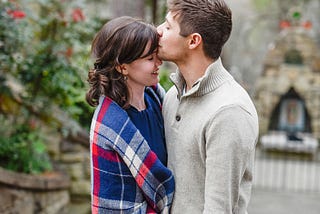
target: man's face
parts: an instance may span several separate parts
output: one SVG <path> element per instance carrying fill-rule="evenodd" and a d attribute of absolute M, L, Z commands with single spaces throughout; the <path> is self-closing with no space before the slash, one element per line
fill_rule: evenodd
<path fill-rule="evenodd" d="M 175 63 L 180 62 L 178 61 L 184 60 L 185 48 L 187 48 L 187 39 L 179 34 L 180 32 L 180 27 L 175 13 L 169 12 L 166 17 L 166 20 L 162 24 L 158 26 L 157 30 L 160 36 L 158 54 L 159 58 L 166 61 L 171 61 Z"/>

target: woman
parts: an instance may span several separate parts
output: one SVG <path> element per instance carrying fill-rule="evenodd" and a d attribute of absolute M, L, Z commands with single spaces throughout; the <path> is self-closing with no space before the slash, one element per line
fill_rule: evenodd
<path fill-rule="evenodd" d="M 86 97 L 88 103 L 93 106 L 97 106 L 92 121 L 90 133 L 92 177 L 92 213 L 168 213 L 173 199 L 174 179 L 171 172 L 166 167 L 166 151 L 164 139 L 163 119 L 161 113 L 161 96 L 163 92 L 158 84 L 158 68 L 162 62 L 157 58 L 158 35 L 154 27 L 139 20 L 129 17 L 121 17 L 112 20 L 104 25 L 94 38 L 92 45 L 92 53 L 95 59 L 94 69 L 89 72 L 88 79 L 90 87 Z"/>

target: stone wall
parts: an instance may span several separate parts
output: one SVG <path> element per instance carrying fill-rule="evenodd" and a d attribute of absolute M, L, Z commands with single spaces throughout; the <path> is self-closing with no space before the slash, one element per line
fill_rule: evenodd
<path fill-rule="evenodd" d="M 8 171 L 0 168 L 0 213 L 7 214 L 17 213 L 30 214 L 36 213 L 53 214 L 70 213 L 69 211 L 65 211 L 68 207 L 70 203 L 81 203 L 86 205 L 84 210 L 89 210 L 90 206 L 90 190 L 91 186 L 90 175 L 90 165 L 89 142 L 87 131 L 63 139 L 59 133 L 47 131 L 47 145 L 56 169 L 61 173 L 61 178 L 58 178 L 52 174 L 30 175 Z"/>
<path fill-rule="evenodd" d="M 71 181 L 70 190 L 71 199 L 74 201 L 81 201 L 83 200 L 88 201 L 90 198 L 91 183 L 90 176 L 90 163 L 89 144 L 89 140 L 88 135 L 84 130 L 83 133 L 78 136 L 78 138 L 74 137 L 70 137 L 62 140 L 60 149 L 60 156 L 59 163 L 61 168 L 66 172 L 67 172 L 70 177 Z"/>
<path fill-rule="evenodd" d="M 38 175 L 29 175 L 10 171 L 0 168 L 0 213 L 5 214 L 11 214 L 15 213 L 20 214 L 32 214 L 36 213 L 41 214 L 57 214 L 62 212 L 70 201 L 69 193 L 68 189 L 70 185 L 68 176 L 58 173 L 54 173 Z"/>
<path fill-rule="evenodd" d="M 87 130 L 83 129 L 77 124 L 65 115 L 60 118 L 56 116 L 60 122 L 64 124 L 64 128 L 69 132 L 64 136 L 59 132 L 58 132 L 49 128 L 41 130 L 46 134 L 47 147 L 51 158 L 55 164 L 56 168 L 62 171 L 70 177 L 70 185 L 69 190 L 70 196 L 72 201 L 89 201 L 90 197 L 91 184 L 90 175 L 90 168 L 89 133 Z M 64 115 L 58 110 L 52 115 Z"/>
<path fill-rule="evenodd" d="M 22 213 L 26 214 L 31 213 L 62 213 L 61 211 L 68 203 L 76 201 L 77 202 L 82 201 L 90 207 L 90 191 L 91 187 L 90 172 L 89 132 L 81 127 L 64 112 L 59 108 L 52 106 L 52 113 L 50 110 L 50 115 L 44 115 L 40 112 L 34 112 L 35 120 L 39 127 L 37 131 L 42 133 L 45 138 L 44 142 L 54 166 L 54 169 L 61 172 L 68 177 L 68 186 L 64 186 L 63 191 L 59 188 L 51 189 L 35 187 L 27 187 L 21 186 L 19 181 L 8 184 L 10 176 L 6 172 L 4 176 L 0 171 L 0 213 Z M 13 82 L 13 78 L 8 78 L 7 84 L 12 90 L 14 96 L 8 97 L 4 100 L 4 95 L 0 93 L 0 100 L 5 101 L 0 103 L 0 112 L 8 115 L 21 116 L 17 113 L 22 106 L 27 104 L 21 102 L 20 95 L 21 91 L 16 88 L 24 88 L 17 83 Z M 19 178 L 27 176 L 18 172 L 16 177 Z M 27 109 L 32 109 L 32 106 L 26 106 Z M 1 178 L 6 179 L 6 182 L 2 182 Z M 27 181 L 22 179 L 22 183 Z M 31 177 L 36 181 L 35 177 Z M 40 119 L 45 117 L 45 120 Z"/>
<path fill-rule="evenodd" d="M 319 67 L 320 55 L 319 48 L 308 32 L 298 27 L 294 27 L 283 30 L 273 44 L 272 43 L 265 59 L 263 72 L 256 85 L 255 102 L 258 111 L 260 122 L 260 130 L 261 134 L 265 134 L 267 132 L 272 112 L 279 101 L 282 94 L 285 94 L 291 86 L 298 92 L 305 101 L 307 109 L 311 117 L 313 134 L 318 138 L 320 138 L 320 65 Z M 300 54 L 304 62 L 300 64 L 285 63 L 285 55 L 292 50 L 297 50 Z"/>

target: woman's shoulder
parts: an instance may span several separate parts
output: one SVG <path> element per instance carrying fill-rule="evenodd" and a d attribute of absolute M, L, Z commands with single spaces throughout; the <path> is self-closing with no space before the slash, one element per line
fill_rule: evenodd
<path fill-rule="evenodd" d="M 127 115 L 126 111 L 122 108 L 114 101 L 110 98 L 106 96 L 101 96 L 99 99 L 99 103 L 95 111 L 94 119 L 98 121 L 103 123 L 107 123 L 114 120 L 118 121 L 118 122 L 127 120 L 128 115 Z"/>
<path fill-rule="evenodd" d="M 157 102 L 159 106 L 162 106 L 163 100 L 166 92 L 165 91 L 163 87 L 158 83 L 157 85 L 145 87 L 147 88 L 145 90 L 147 94 Z"/>

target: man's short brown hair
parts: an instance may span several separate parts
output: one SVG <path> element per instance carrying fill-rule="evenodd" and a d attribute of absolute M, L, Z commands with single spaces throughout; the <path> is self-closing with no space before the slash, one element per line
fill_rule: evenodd
<path fill-rule="evenodd" d="M 176 17 L 178 22 L 180 26 L 180 35 L 185 37 L 193 33 L 198 33 L 202 36 L 204 52 L 207 56 L 211 58 L 216 59 L 220 56 L 223 46 L 228 39 L 230 35 L 232 27 L 232 13 L 230 9 L 223 0 L 167 0 L 168 10 L 172 12 L 177 14 Z"/>

